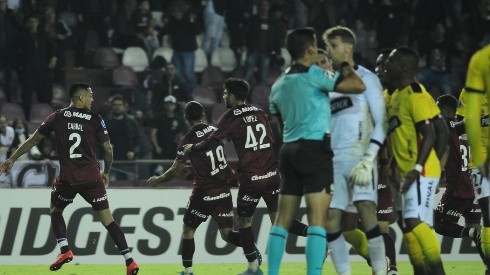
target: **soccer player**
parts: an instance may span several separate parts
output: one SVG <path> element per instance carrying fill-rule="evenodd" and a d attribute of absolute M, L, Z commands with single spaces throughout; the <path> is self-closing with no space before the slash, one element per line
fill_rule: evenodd
<path fill-rule="evenodd" d="M 253 215 L 260 198 L 263 198 L 267 206 L 271 222 L 275 219 L 280 181 L 277 160 L 273 148 L 274 139 L 267 114 L 262 110 L 254 106 L 245 103 L 251 88 L 246 80 L 234 78 L 225 79 L 223 97 L 226 107 L 230 109 L 221 116 L 217 123 L 217 128 L 207 139 L 191 146 L 191 144 L 186 146 L 185 152 L 192 151 L 202 152 L 207 148 L 207 144 L 216 139 L 220 140 L 229 137 L 232 141 L 239 160 L 237 175 L 239 186 L 237 202 L 237 221 L 242 247 L 249 263 L 247 270 L 241 274 L 263 274 L 259 267 L 262 260 L 254 242 L 254 237 L 251 225 Z M 289 232 L 302 236 L 306 236 L 307 226 L 296 219 Z"/>
<path fill-rule="evenodd" d="M 418 67 L 418 55 L 410 48 L 397 48 L 392 51 L 385 66 L 386 70 L 386 77 L 392 87 L 397 89 L 392 95 L 388 106 L 389 128 L 389 140 L 391 149 L 395 158 L 402 182 L 400 190 L 403 195 L 403 217 L 405 225 L 404 235 L 415 274 L 425 274 L 425 261 L 429 265 L 432 274 L 445 274 L 440 254 L 440 246 L 434 233 L 430 228 L 433 224 L 433 201 L 441 173 L 441 165 L 437 152 L 443 155 L 439 150 L 444 151 L 447 145 L 447 135 L 445 136 L 446 144 L 438 144 L 436 131 L 433 123 L 440 114 L 440 112 L 431 96 L 422 85 L 415 81 L 415 77 Z"/>
<path fill-rule="evenodd" d="M 192 194 L 187 205 L 183 220 L 184 221 L 182 239 L 182 262 L 185 269 L 180 275 L 193 275 L 192 266 L 192 260 L 195 249 L 194 234 L 199 225 L 207 220 L 210 215 L 218 225 L 222 239 L 237 246 L 241 246 L 238 232 L 232 231 L 233 225 L 233 204 L 230 189 L 232 185 L 230 181 L 235 178 L 227 162 L 224 152 L 223 144 L 220 140 L 212 139 L 203 151 L 194 151 L 187 155 L 194 169 L 194 184 Z M 217 128 L 203 124 L 204 111 L 202 105 L 195 101 L 191 101 L 185 105 L 184 115 L 191 129 L 180 141 L 177 151 L 177 156 L 172 166 L 163 175 L 149 177 L 148 182 L 154 185 L 167 182 L 173 179 L 184 170 L 187 157 L 183 154 L 184 145 L 197 143 L 207 138 Z"/>
<path fill-rule="evenodd" d="M 456 112 L 458 105 L 458 100 L 451 95 L 443 95 L 438 98 L 437 102 L 442 114 L 445 119 L 450 130 L 450 137 L 449 141 L 450 151 L 449 156 L 444 169 L 444 178 L 446 185 L 446 189 L 435 211 L 434 218 L 434 228 L 436 232 L 444 236 L 455 238 L 472 238 L 476 245 L 478 251 L 483 258 L 481 247 L 480 232 L 481 208 L 476 204 L 474 204 L 475 196 L 471 179 L 471 170 L 469 166 L 470 160 L 470 153 L 463 121 L 457 121 L 456 116 Z M 458 220 L 462 215 L 465 219 L 465 226 L 458 225 Z"/>
<path fill-rule="evenodd" d="M 120 227 L 114 220 L 110 210 L 106 191 L 109 181 L 109 175 L 113 159 L 112 147 L 105 124 L 101 117 L 91 111 L 93 96 L 91 88 L 86 84 L 81 83 L 71 85 L 69 92 L 71 103 L 67 108 L 58 110 L 49 115 L 33 134 L 13 153 L 11 157 L 0 165 L 0 173 L 10 170 L 18 158 L 40 142 L 42 138 L 55 133 L 57 153 L 59 157 L 60 167 L 60 173 L 54 182 L 51 194 L 51 202 L 50 211 L 52 228 L 61 251 L 56 260 L 50 267 L 50 271 L 57 271 L 64 264 L 72 261 L 74 256 L 68 244 L 65 221 L 62 214 L 65 207 L 71 203 L 78 193 L 91 205 L 95 213 L 107 230 L 126 261 L 128 275 L 138 274 L 139 269 L 138 264 L 133 260 L 123 232 Z M 104 168 L 102 175 L 95 153 L 96 143 L 100 143 L 103 150 Z"/>
<path fill-rule="evenodd" d="M 323 35 L 327 50 L 332 60 L 334 69 L 339 69 L 342 62 L 346 61 L 355 68 L 367 88 L 362 94 L 343 94 L 335 92 L 329 94 L 331 101 L 331 117 L 332 147 L 334 154 L 333 162 L 334 168 L 334 191 L 328 212 L 327 227 L 328 232 L 327 239 L 331 249 L 332 260 L 338 274 L 351 274 L 349 256 L 342 230 L 342 219 L 350 221 L 354 230 L 358 217 L 358 213 L 368 240 L 367 244 L 371 266 L 374 274 L 386 274 L 387 270 L 384 242 L 378 225 L 376 205 L 377 197 L 377 156 L 386 136 L 386 111 L 384 102 L 382 86 L 377 76 L 367 69 L 355 63 L 353 55 L 356 44 L 356 38 L 354 34 L 349 28 L 338 26 L 326 30 Z"/>
<path fill-rule="evenodd" d="M 270 233 L 268 245 L 268 275 L 279 275 L 279 269 L 284 251 L 287 234 L 301 201 L 301 196 L 305 196 L 309 225 L 306 246 L 307 275 L 321 274 L 322 267 L 327 243 L 325 225 L 326 212 L 330 201 L 330 186 L 333 181 L 333 166 L 332 162 L 333 154 L 330 144 L 330 102 L 328 94 L 334 90 L 349 93 L 361 93 L 367 88 L 348 62 L 344 62 L 340 67 L 341 73 L 322 69 L 316 65 L 318 58 L 317 40 L 314 29 L 308 28 L 294 30 L 287 36 L 286 45 L 288 51 L 294 61 L 292 66 L 274 83 L 269 99 L 271 113 L 277 117 L 283 133 L 283 144 L 280 151 L 281 188 L 280 192 L 278 213 Z"/>
<path fill-rule="evenodd" d="M 487 45 L 475 53 L 474 53 L 469 63 L 464 91 L 466 93 L 460 102 L 466 106 L 464 108 L 466 129 L 472 157 L 472 166 L 477 168 L 481 174 L 479 178 L 476 171 L 472 172 L 473 176 L 478 176 L 473 181 L 477 199 L 482 211 L 483 225 L 481 236 L 482 245 L 482 249 L 485 256 L 485 261 L 487 268 L 486 274 L 490 274 L 488 270 L 490 263 L 490 191 L 488 149 L 489 145 L 488 140 L 489 133 L 488 120 L 488 115 L 490 112 L 490 107 L 488 104 L 490 96 L 490 45 Z M 482 111 L 485 116 L 481 117 Z"/>

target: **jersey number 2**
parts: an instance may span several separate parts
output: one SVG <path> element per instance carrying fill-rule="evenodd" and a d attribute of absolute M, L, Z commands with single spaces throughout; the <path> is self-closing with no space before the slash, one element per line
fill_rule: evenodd
<path fill-rule="evenodd" d="M 70 155 L 68 156 L 72 159 L 74 158 L 78 158 L 82 157 L 82 154 L 78 154 L 74 153 L 75 149 L 80 145 L 81 141 L 81 135 L 78 133 L 72 133 L 69 135 L 69 139 L 70 141 L 75 140 L 74 144 L 70 147 L 69 152 Z"/>
<path fill-rule="evenodd" d="M 253 150 L 269 148 L 271 144 L 267 143 L 263 143 L 266 136 L 266 130 L 265 126 L 261 123 L 259 123 L 255 125 L 255 131 L 260 133 L 260 137 L 258 143 L 252 126 L 251 125 L 247 126 L 247 135 L 246 139 L 245 148 L 253 148 Z"/>

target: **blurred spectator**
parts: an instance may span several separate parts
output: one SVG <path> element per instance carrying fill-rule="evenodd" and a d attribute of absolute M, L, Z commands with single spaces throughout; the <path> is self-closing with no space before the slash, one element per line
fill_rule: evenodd
<path fill-rule="evenodd" d="M 192 100 L 192 96 L 190 91 L 183 81 L 177 77 L 174 64 L 171 62 L 166 65 L 164 76 L 162 76 L 162 81 L 154 86 L 153 93 L 151 109 L 156 113 L 164 110 L 164 100 L 169 94 L 175 97 L 179 106 L 177 106 L 177 110 L 181 113 L 187 103 Z"/>
<path fill-rule="evenodd" d="M 133 18 L 137 35 L 141 38 L 143 38 L 144 34 L 147 30 L 150 24 L 150 22 L 152 18 L 149 1 L 145 0 L 139 2 L 138 8 L 134 11 Z"/>
<path fill-rule="evenodd" d="M 144 31 L 142 40 L 146 50 L 149 60 L 151 60 L 153 56 L 154 51 L 160 47 L 160 35 L 158 31 L 156 29 L 155 20 L 151 19 L 148 26 L 146 30 Z"/>
<path fill-rule="evenodd" d="M 205 5 L 203 14 L 204 22 L 204 34 L 202 47 L 207 56 L 209 61 L 211 60 L 211 55 L 214 49 L 218 48 L 222 37 L 225 24 L 224 20 L 224 16 L 226 4 L 225 0 L 204 0 L 200 2 Z"/>
<path fill-rule="evenodd" d="M 263 83 L 266 79 L 268 74 L 270 59 L 272 55 L 275 59 L 278 54 L 280 57 L 281 46 L 285 39 L 285 32 L 282 28 L 282 23 L 280 19 L 269 17 L 269 2 L 264 0 L 261 3 L 259 10 L 259 15 L 250 17 L 249 20 L 245 21 L 243 27 L 243 33 L 245 38 L 244 43 L 247 54 L 245 65 L 245 79 L 250 82 L 257 68 L 257 83 Z"/>
<path fill-rule="evenodd" d="M 62 21 L 57 19 L 55 11 L 52 7 L 48 7 L 45 12 L 44 16 L 43 29 L 47 34 L 49 38 L 53 40 L 56 46 L 55 53 L 57 60 L 56 65 L 54 69 L 54 75 L 53 79 L 55 83 L 65 84 L 65 77 L 64 73 L 65 61 L 65 47 L 66 41 L 72 34 L 71 29 Z"/>
<path fill-rule="evenodd" d="M 114 46 L 120 48 L 124 49 L 131 46 L 142 46 L 142 42 L 138 40 L 136 28 L 133 19 L 133 15 L 136 10 L 136 0 L 124 0 L 120 2 L 116 16 L 114 34 L 112 40 Z"/>
<path fill-rule="evenodd" d="M 9 150 L 9 156 L 18 149 L 19 145 L 23 143 L 28 137 L 29 139 L 29 134 L 26 121 L 20 118 L 18 118 L 13 121 L 12 126 L 14 130 L 15 135 L 11 146 Z M 39 150 L 37 146 L 34 146 L 30 149 L 29 154 L 25 154 L 19 157 L 19 160 L 27 160 L 32 159 L 37 160 L 42 158 L 42 154 L 40 150 Z"/>
<path fill-rule="evenodd" d="M 317 37 L 322 37 L 323 32 L 328 28 L 337 25 L 335 10 L 334 1 L 322 0 L 302 0 L 303 4 L 306 6 L 308 15 L 307 26 L 313 28 L 316 32 Z M 325 43 L 324 45 L 323 39 L 317 39 L 317 43 L 319 48 L 325 48 Z"/>
<path fill-rule="evenodd" d="M 195 59 L 195 52 L 197 48 L 197 42 L 196 37 L 200 32 L 200 28 L 195 19 L 195 15 L 188 12 L 189 8 L 188 6 L 181 2 L 175 2 L 171 8 L 171 18 L 164 18 L 164 26 L 162 30 L 162 35 L 169 34 L 172 42 L 172 47 L 174 51 L 172 61 L 176 68 L 176 73 L 179 78 L 187 82 L 191 91 L 196 85 L 196 77 L 194 73 Z"/>
<path fill-rule="evenodd" d="M 154 113 L 150 107 L 152 103 L 153 91 L 161 87 L 161 83 L 167 61 L 163 57 L 158 55 L 153 60 L 150 66 L 150 70 L 140 85 L 133 90 L 132 97 L 134 101 L 132 106 L 134 110 L 135 118 L 138 121 L 143 125 L 147 125 L 147 122 L 152 119 Z"/>
<path fill-rule="evenodd" d="M 55 68 L 57 61 L 55 43 L 51 40 L 43 29 L 39 29 L 39 18 L 35 15 L 28 15 L 26 22 L 26 31 L 22 33 L 17 47 L 18 51 L 18 57 L 22 88 L 22 104 L 26 118 L 29 118 L 29 114 L 31 106 L 33 93 L 35 90 L 37 97 L 37 101 L 41 103 L 51 104 L 52 94 L 53 69 Z"/>
<path fill-rule="evenodd" d="M 398 44 L 397 42 L 402 33 L 404 29 L 404 25 L 403 25 L 405 13 L 407 13 L 407 9 L 401 5 L 401 1 L 397 0 L 382 0 L 379 6 L 377 6 L 377 10 L 375 15 L 376 19 L 375 23 L 376 25 L 376 36 L 378 44 L 378 49 L 387 48 L 395 48 Z"/>
<path fill-rule="evenodd" d="M 153 120 L 150 137 L 155 150 L 153 157 L 156 159 L 164 159 L 171 160 L 176 157 L 176 150 L 178 143 L 187 130 L 186 124 L 182 116 L 176 112 L 177 101 L 175 97 L 171 95 L 164 98 L 164 106 L 163 111 L 156 114 Z"/>
<path fill-rule="evenodd" d="M 15 51 L 15 42 L 19 27 L 15 18 L 13 10 L 7 8 L 7 0 L 0 0 L 0 68 L 3 72 L 3 82 L 4 90 L 6 97 L 7 101 L 10 102 L 12 93 L 13 85 L 13 74 L 15 58 L 15 55 L 11 54 Z"/>
<path fill-rule="evenodd" d="M 8 125 L 7 120 L 4 116 L 0 116 L 0 161 L 4 162 L 7 158 L 7 154 L 13 142 L 15 137 L 15 133 L 13 128 L 9 126 Z"/>
<path fill-rule="evenodd" d="M 225 17 L 227 28 L 229 32 L 230 38 L 230 48 L 234 51 L 236 60 L 240 65 L 242 49 L 241 48 L 241 38 L 242 34 L 240 31 L 245 17 L 250 17 L 250 14 L 247 10 L 247 0 L 235 0 L 233 1 L 227 1 L 227 11 Z"/>
<path fill-rule="evenodd" d="M 422 46 L 426 54 L 426 63 L 425 68 L 420 71 L 416 78 L 426 87 L 435 99 L 442 94 L 451 94 L 451 59 L 454 52 L 454 42 L 448 34 L 447 34 L 445 26 L 441 23 L 437 23 L 430 32 L 429 38 L 426 44 Z M 432 89 L 437 88 L 437 93 Z"/>
<path fill-rule="evenodd" d="M 121 96 L 113 96 L 111 103 L 111 111 L 105 120 L 113 149 L 113 157 L 115 161 L 129 161 L 136 160 L 136 153 L 139 140 L 140 140 L 138 128 L 134 119 L 127 115 L 125 108 L 125 99 Z M 119 164 L 115 163 L 111 172 L 111 180 L 121 180 L 134 179 L 135 167 L 133 164 Z"/>

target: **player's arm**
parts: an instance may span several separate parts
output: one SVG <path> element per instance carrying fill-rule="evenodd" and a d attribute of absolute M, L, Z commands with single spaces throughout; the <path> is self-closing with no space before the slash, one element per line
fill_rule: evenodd
<path fill-rule="evenodd" d="M 442 116 L 439 115 L 433 119 L 432 123 L 434 127 L 436 138 L 434 147 L 436 154 L 440 161 L 441 168 L 444 168 L 448 158 L 449 154 L 449 147 L 448 143 L 449 137 L 449 130 Z"/>
<path fill-rule="evenodd" d="M 172 166 L 161 175 L 159 176 L 153 176 L 148 179 L 148 183 L 154 185 L 160 184 L 161 183 L 165 183 L 172 180 L 184 170 L 185 166 L 185 164 L 181 163 L 176 160 L 175 159 Z"/>
<path fill-rule="evenodd" d="M 0 172 L 4 172 L 10 170 L 13 165 L 18 158 L 28 152 L 31 148 L 35 146 L 41 141 L 44 136 L 45 135 L 41 134 L 37 129 L 27 140 L 20 145 L 10 157 L 9 159 L 8 159 L 0 165 Z"/>
<path fill-rule="evenodd" d="M 102 145 L 103 154 L 104 166 L 103 176 L 105 181 L 106 186 L 108 186 L 109 180 L 109 174 L 112 166 L 113 160 L 113 149 L 111 144 L 110 141 L 104 141 Z"/>
<path fill-rule="evenodd" d="M 335 91 L 341 93 L 349 93 L 356 94 L 364 92 L 366 90 L 366 86 L 360 77 L 350 65 L 345 61 L 341 66 L 341 76 L 337 83 L 335 87 Z"/>
<path fill-rule="evenodd" d="M 480 115 L 481 105 L 484 100 L 484 94 L 475 92 L 467 92 L 466 98 L 467 106 L 470 107 L 466 109 L 465 120 L 466 130 L 469 144 L 471 149 L 472 157 L 472 163 L 477 167 L 482 167 L 486 160 L 484 159 L 481 141 L 482 131 L 481 126 Z"/>

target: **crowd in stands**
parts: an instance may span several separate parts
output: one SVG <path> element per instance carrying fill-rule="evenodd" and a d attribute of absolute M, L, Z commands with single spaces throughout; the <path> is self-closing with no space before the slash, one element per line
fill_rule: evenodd
<path fill-rule="evenodd" d="M 443 93 L 458 96 L 464 81 L 468 59 L 475 50 L 490 41 L 490 18 L 482 17 L 480 11 L 490 9 L 490 1 L 482 0 L 232 0 L 0 0 L 0 113 L 17 132 L 32 133 L 50 111 L 69 105 L 66 89 L 77 76 L 96 68 L 100 70 L 96 77 L 109 74 L 112 82 L 108 85 L 110 92 L 101 97 L 96 96 L 104 90 L 93 87 L 96 102 L 94 111 L 106 118 L 114 145 L 114 160 L 156 159 L 173 159 L 179 138 L 187 131 L 182 115 L 183 106 L 190 100 L 198 100 L 206 109 L 208 122 L 214 124 L 225 109 L 221 99 L 223 80 L 230 76 L 246 78 L 252 85 L 251 103 L 267 110 L 270 88 L 275 79 L 290 63 L 290 57 L 284 47 L 285 37 L 289 30 L 309 26 L 315 29 L 319 38 L 324 30 L 335 25 L 344 25 L 354 30 L 357 37 L 356 60 L 371 70 L 380 50 L 397 46 L 408 46 L 416 50 L 421 58 L 418 80 L 425 85 L 435 98 Z M 53 158 L 53 143 L 31 154 L 31 158 Z M 114 175 L 115 180 L 122 175 Z"/>

